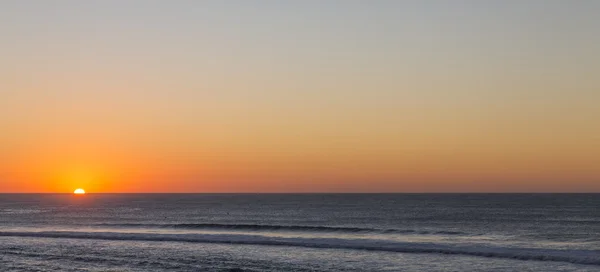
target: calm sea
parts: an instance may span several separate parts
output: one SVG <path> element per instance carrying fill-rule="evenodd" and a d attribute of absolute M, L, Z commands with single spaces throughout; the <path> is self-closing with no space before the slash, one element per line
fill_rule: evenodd
<path fill-rule="evenodd" d="M 600 271 L 600 194 L 90 194 L 79 197 L 61 194 L 0 194 L 0 271 Z"/>

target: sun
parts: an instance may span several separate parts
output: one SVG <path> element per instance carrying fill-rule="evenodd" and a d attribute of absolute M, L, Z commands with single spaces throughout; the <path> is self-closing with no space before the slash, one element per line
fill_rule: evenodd
<path fill-rule="evenodd" d="M 79 188 L 77 189 L 73 192 L 73 193 L 77 195 L 82 195 L 86 193 L 84 189 Z"/>

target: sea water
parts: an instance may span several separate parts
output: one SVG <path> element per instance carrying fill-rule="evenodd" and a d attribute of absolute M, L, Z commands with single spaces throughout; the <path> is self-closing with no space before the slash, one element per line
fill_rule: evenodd
<path fill-rule="evenodd" d="M 600 194 L 89 194 L 82 196 L 66 194 L 0 194 L 0 271 L 600 271 Z"/>

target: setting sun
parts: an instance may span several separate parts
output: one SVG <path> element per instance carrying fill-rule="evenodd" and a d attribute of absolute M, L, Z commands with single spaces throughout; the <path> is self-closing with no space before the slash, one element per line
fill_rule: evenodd
<path fill-rule="evenodd" d="M 81 195 L 86 193 L 85 190 L 84 190 L 80 188 L 76 189 L 74 192 L 74 194 Z"/>

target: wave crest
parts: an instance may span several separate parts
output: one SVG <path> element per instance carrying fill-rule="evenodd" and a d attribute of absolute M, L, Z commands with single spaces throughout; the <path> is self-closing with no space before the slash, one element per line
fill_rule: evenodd
<path fill-rule="evenodd" d="M 288 246 L 315 248 L 345 249 L 411 253 L 429 253 L 463 255 L 496 258 L 543 261 L 566 262 L 577 264 L 596 265 L 600 266 L 600 250 L 564 250 L 552 249 L 499 247 L 455 245 L 428 243 L 396 242 L 392 241 L 371 239 L 314 238 L 293 238 L 271 237 L 256 235 L 228 234 L 165 234 L 143 233 L 97 232 L 50 231 L 44 232 L 12 232 L 0 231 L 0 236 L 9 237 L 28 237 L 51 238 L 83 239 L 138 241 L 154 241 L 202 243 L 242 244 L 255 245 Z"/>
<path fill-rule="evenodd" d="M 350 227 L 317 226 L 295 225 L 273 225 L 251 224 L 229 224 L 207 223 L 194 223 L 172 224 L 149 224 L 127 223 L 116 224 L 105 223 L 93 225 L 99 227 L 141 228 L 181 229 L 213 229 L 238 230 L 261 231 L 293 231 L 316 232 L 326 232 L 373 233 L 387 233 L 410 234 L 428 234 L 451 235 L 467 235 L 467 233 L 455 231 L 429 231 L 406 229 L 382 229 L 372 228 Z"/>

